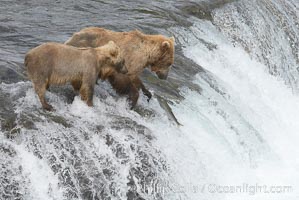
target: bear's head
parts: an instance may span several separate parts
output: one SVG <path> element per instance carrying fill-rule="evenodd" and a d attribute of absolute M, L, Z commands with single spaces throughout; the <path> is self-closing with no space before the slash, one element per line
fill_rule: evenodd
<path fill-rule="evenodd" d="M 101 67 L 99 77 L 100 78 L 104 80 L 115 72 L 125 74 L 128 72 L 127 67 L 126 67 L 124 58 L 118 45 L 116 45 L 113 41 L 109 41 L 107 44 L 101 47 L 96 48 L 99 59 L 100 58 L 98 62 Z"/>
<path fill-rule="evenodd" d="M 166 80 L 168 76 L 169 71 L 171 67 L 174 62 L 174 50 L 175 52 L 174 44 L 175 40 L 174 37 L 169 38 L 163 37 L 159 42 L 158 44 L 157 53 L 155 60 L 151 65 L 151 71 L 155 72 L 160 79 Z"/>

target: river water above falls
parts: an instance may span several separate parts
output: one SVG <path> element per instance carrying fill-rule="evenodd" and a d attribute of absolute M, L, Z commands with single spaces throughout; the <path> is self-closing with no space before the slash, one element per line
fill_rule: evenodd
<path fill-rule="evenodd" d="M 0 138 L 0 199 L 50 200 L 75 199 L 154 199 L 165 200 L 180 199 L 189 200 L 212 199 L 227 200 L 261 199 L 294 200 L 299 198 L 299 96 L 299 2 L 295 0 L 281 0 L 225 1 L 221 0 L 191 1 L 107 1 L 94 0 L 62 1 L 8 1 L 0 0 L 0 119 L 1 123 Z M 30 49 L 44 42 L 64 42 L 75 32 L 87 26 L 97 26 L 119 31 L 140 30 L 148 34 L 161 34 L 176 37 L 176 49 L 175 62 L 167 81 L 160 80 L 148 70 L 143 73 L 142 78 L 147 87 L 154 93 L 166 100 L 181 126 L 177 125 L 170 116 L 168 110 L 155 97 L 148 103 L 142 94 L 135 111 L 130 110 L 125 98 L 117 96 L 108 83 L 102 82 L 95 88 L 94 107 L 90 108 L 85 105 L 69 86 L 50 88 L 47 98 L 56 111 L 51 113 L 43 111 L 31 83 L 27 80 L 23 63 L 25 53 Z"/>

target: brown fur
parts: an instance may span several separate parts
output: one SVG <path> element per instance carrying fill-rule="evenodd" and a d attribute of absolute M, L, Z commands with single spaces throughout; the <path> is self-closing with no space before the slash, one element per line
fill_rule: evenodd
<path fill-rule="evenodd" d="M 139 77 L 141 73 L 147 66 L 151 67 L 151 70 L 157 74 L 159 78 L 166 79 L 171 66 L 174 61 L 174 38 L 170 38 L 160 35 L 147 35 L 138 31 L 124 32 L 116 32 L 96 27 L 84 28 L 79 32 L 75 33 L 65 44 L 78 47 L 96 47 L 101 46 L 110 40 L 114 41 L 120 48 L 123 54 L 128 71 L 127 75 L 121 75 L 114 72 L 108 80 L 115 90 L 120 94 L 128 94 L 133 108 L 134 107 L 138 99 L 139 94 L 137 94 L 139 89 L 142 89 L 143 93 L 150 99 L 152 95 L 145 87 Z"/>
<path fill-rule="evenodd" d="M 61 85 L 70 82 L 76 90 L 80 90 L 81 99 L 86 102 L 89 107 L 93 105 L 92 101 L 94 86 L 98 77 L 104 80 L 112 74 L 116 72 L 126 73 L 127 72 L 119 47 L 114 42 L 110 41 L 109 43 L 101 47 L 95 48 L 78 48 L 56 43 L 45 43 L 29 51 L 25 57 L 25 65 L 29 77 L 33 83 L 35 90 L 38 95 L 44 109 L 48 110 L 52 110 L 52 106 L 47 103 L 45 99 L 45 92 L 50 85 Z"/>

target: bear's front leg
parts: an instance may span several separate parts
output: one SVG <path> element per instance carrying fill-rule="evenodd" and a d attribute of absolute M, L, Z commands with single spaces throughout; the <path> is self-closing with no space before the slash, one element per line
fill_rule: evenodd
<path fill-rule="evenodd" d="M 111 85 L 115 90 L 118 94 L 123 95 L 128 95 L 131 108 L 132 109 L 136 106 L 139 96 L 139 88 L 136 88 L 134 84 L 132 82 L 129 76 L 123 74 L 117 73 L 116 73 L 109 76 L 108 79 Z"/>
<path fill-rule="evenodd" d="M 82 83 L 80 80 L 75 80 L 77 81 L 71 81 L 71 85 L 72 85 L 75 91 L 79 91 L 81 87 Z"/>
<path fill-rule="evenodd" d="M 148 103 L 152 97 L 152 95 L 150 91 L 146 89 L 144 85 L 143 84 L 142 82 L 142 87 L 141 88 L 144 95 L 147 96 L 148 100 L 147 98 Z"/>
<path fill-rule="evenodd" d="M 146 89 L 144 85 L 140 79 L 140 78 L 136 76 L 137 77 L 134 77 L 132 81 L 136 88 L 140 89 L 140 87 L 142 91 L 145 96 L 147 96 L 148 100 L 147 98 L 148 103 L 152 97 L 152 95 L 150 91 Z"/>
<path fill-rule="evenodd" d="M 95 77 L 85 76 L 87 77 L 83 77 L 82 86 L 81 84 L 80 93 L 81 99 L 86 102 L 88 106 L 93 106 L 93 99 L 94 87 L 96 80 L 96 78 Z"/>
<path fill-rule="evenodd" d="M 87 105 L 91 107 L 92 105 L 93 107 L 93 99 L 94 87 L 90 85 L 82 85 L 81 90 L 80 88 L 80 92 L 81 100 L 86 102 Z"/>
<path fill-rule="evenodd" d="M 129 101 L 131 108 L 130 106 L 131 111 L 136 105 L 139 97 L 139 93 L 137 88 L 133 85 L 132 85 L 129 91 Z"/>

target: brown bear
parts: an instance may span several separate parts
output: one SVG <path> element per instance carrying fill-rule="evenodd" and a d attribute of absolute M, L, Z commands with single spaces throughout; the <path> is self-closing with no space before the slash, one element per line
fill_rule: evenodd
<path fill-rule="evenodd" d="M 111 74 L 108 79 L 114 89 L 120 94 L 128 94 L 132 107 L 135 106 L 139 97 L 139 89 L 142 89 L 143 93 L 150 99 L 152 95 L 145 87 L 139 77 L 142 72 L 148 65 L 154 73 L 155 72 L 160 79 L 166 79 L 169 71 L 174 61 L 174 37 L 168 38 L 162 35 L 146 35 L 137 30 L 129 32 L 116 32 L 102 28 L 90 27 L 73 34 L 71 38 L 65 42 L 65 44 L 78 47 L 96 47 L 101 46 L 110 40 L 114 41 L 120 48 L 123 54 L 128 71 L 126 75 L 115 73 Z"/>
<path fill-rule="evenodd" d="M 94 86 L 98 78 L 98 77 L 104 80 L 112 74 L 116 72 L 122 73 L 126 73 L 128 72 L 124 64 L 124 60 L 119 47 L 112 41 L 103 46 L 96 48 L 78 48 L 63 44 L 55 43 L 45 43 L 29 51 L 25 57 L 25 66 L 27 70 L 28 76 L 30 78 L 34 85 L 35 90 L 38 95 L 43 108 L 50 111 L 54 108 L 45 101 L 45 92 L 51 84 L 60 85 L 70 82 L 72 83 L 74 88 L 80 90 L 81 99 L 86 102 L 89 107 L 93 105 L 92 99 L 93 97 Z M 80 86 L 76 85 L 79 81 Z"/>

